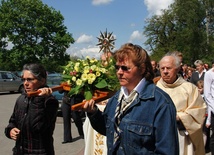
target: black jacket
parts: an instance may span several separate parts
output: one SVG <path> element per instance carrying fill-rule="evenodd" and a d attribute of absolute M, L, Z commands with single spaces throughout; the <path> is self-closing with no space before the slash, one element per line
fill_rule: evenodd
<path fill-rule="evenodd" d="M 53 136 L 53 132 L 55 128 L 55 125 L 58 107 L 59 106 L 58 101 L 53 96 L 41 97 L 43 96 L 32 97 L 28 98 L 26 94 L 21 94 L 16 101 L 13 113 L 9 121 L 9 125 L 5 129 L 5 135 L 10 139 L 10 132 L 12 128 L 16 127 L 21 131 L 19 139 L 17 140 L 14 148 L 13 149 L 14 155 L 25 155 L 23 154 L 34 155 L 38 154 L 41 155 L 54 155 Z"/>

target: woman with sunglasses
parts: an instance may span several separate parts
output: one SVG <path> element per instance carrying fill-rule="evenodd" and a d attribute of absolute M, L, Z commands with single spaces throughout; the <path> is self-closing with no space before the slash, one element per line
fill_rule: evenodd
<path fill-rule="evenodd" d="M 47 76 L 46 71 L 42 65 L 38 64 L 26 64 L 23 68 L 23 75 L 22 77 L 24 85 L 25 91 L 24 93 L 20 95 L 16 101 L 14 109 L 9 121 L 9 125 L 5 128 L 5 135 L 9 138 L 16 141 L 13 150 L 13 154 L 16 155 L 32 154 L 37 155 L 54 155 L 53 137 L 52 136 L 54 131 L 57 113 L 58 107 L 58 101 L 51 95 L 42 95 L 45 94 L 51 94 L 51 89 L 40 89 L 41 88 L 46 87 L 46 80 Z M 28 97 L 26 93 L 37 90 L 39 89 L 42 90 L 39 96 L 33 97 Z"/>
<path fill-rule="evenodd" d="M 140 46 L 127 43 L 117 50 L 113 55 L 116 61 L 116 73 L 120 83 L 121 88 L 114 96 L 109 99 L 104 112 L 100 111 L 95 104 L 94 100 L 90 100 L 84 105 L 83 110 L 87 112 L 87 115 L 90 120 L 92 127 L 100 133 L 107 136 L 107 146 L 109 155 L 119 154 L 121 155 L 125 154 L 146 155 L 150 154 L 179 155 L 179 150 L 176 120 L 176 109 L 170 97 L 163 91 L 157 87 L 153 82 L 154 75 L 149 57 L 146 51 L 142 48 Z"/>

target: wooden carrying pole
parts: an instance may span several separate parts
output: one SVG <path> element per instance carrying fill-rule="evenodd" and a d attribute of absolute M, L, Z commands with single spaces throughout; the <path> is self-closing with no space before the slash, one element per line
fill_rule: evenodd
<path fill-rule="evenodd" d="M 113 94 L 109 92 L 105 92 L 97 90 L 96 90 L 93 97 L 91 98 L 97 103 L 103 101 L 111 97 Z M 84 105 L 87 101 L 88 100 L 85 100 L 80 103 L 75 104 L 71 106 L 71 108 L 74 112 L 75 111 L 81 110 Z"/>
<path fill-rule="evenodd" d="M 114 92 L 108 92 L 97 90 L 96 90 L 93 97 L 92 96 L 93 101 L 94 99 L 96 103 L 97 101 L 97 103 L 105 100 L 111 97 L 112 95 L 113 97 Z M 70 91 L 71 87 L 69 85 L 65 84 L 61 84 L 61 85 L 53 87 L 51 87 L 52 91 L 59 91 L 63 90 Z M 84 100 L 83 102 L 75 104 L 76 105 L 71 106 L 71 108 L 74 112 L 75 111 L 81 110 L 84 105 L 87 101 L 88 100 Z M 42 92 L 39 90 L 36 91 L 32 92 L 28 92 L 27 95 L 28 97 L 37 96 Z"/>
<path fill-rule="evenodd" d="M 59 91 L 63 90 L 70 91 L 71 88 L 70 85 L 63 83 L 61 85 L 57 86 L 51 87 L 52 91 Z M 28 97 L 37 96 L 42 92 L 39 90 L 36 91 L 32 92 L 28 92 L 27 95 Z"/>

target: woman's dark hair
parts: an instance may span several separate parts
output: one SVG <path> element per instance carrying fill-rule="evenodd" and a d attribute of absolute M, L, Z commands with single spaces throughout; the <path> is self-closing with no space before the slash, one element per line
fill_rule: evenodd
<path fill-rule="evenodd" d="M 132 44 L 133 43 L 127 43 L 127 44 L 122 45 L 120 49 L 116 50 L 113 56 L 116 61 L 123 61 L 125 59 L 131 59 L 134 64 L 138 67 L 141 68 L 145 67 L 145 71 L 143 75 L 141 76 L 145 77 L 146 80 L 152 80 L 154 77 L 154 73 L 152 67 L 150 58 L 148 54 L 145 49 L 144 50 L 141 46 Z"/>
<path fill-rule="evenodd" d="M 42 78 L 46 79 L 47 77 L 47 73 L 45 69 L 41 64 L 35 63 L 29 63 L 31 64 L 26 64 L 23 66 L 23 70 L 27 70 L 31 72 L 38 80 L 41 80 Z"/>

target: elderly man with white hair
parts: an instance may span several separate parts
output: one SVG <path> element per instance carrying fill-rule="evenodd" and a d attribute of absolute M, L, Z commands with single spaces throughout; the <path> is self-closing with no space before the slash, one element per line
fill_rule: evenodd
<path fill-rule="evenodd" d="M 204 147 L 203 138 L 202 128 L 205 116 L 206 105 L 203 99 L 199 93 L 197 87 L 191 83 L 183 79 L 178 73 L 180 69 L 180 63 L 181 63 L 179 58 L 174 52 L 166 54 L 159 62 L 160 67 L 161 79 L 157 82 L 157 86 L 169 94 L 173 101 L 175 105 L 177 112 L 178 133 L 179 139 L 180 151 L 180 155 L 205 155 L 205 151 Z"/>

